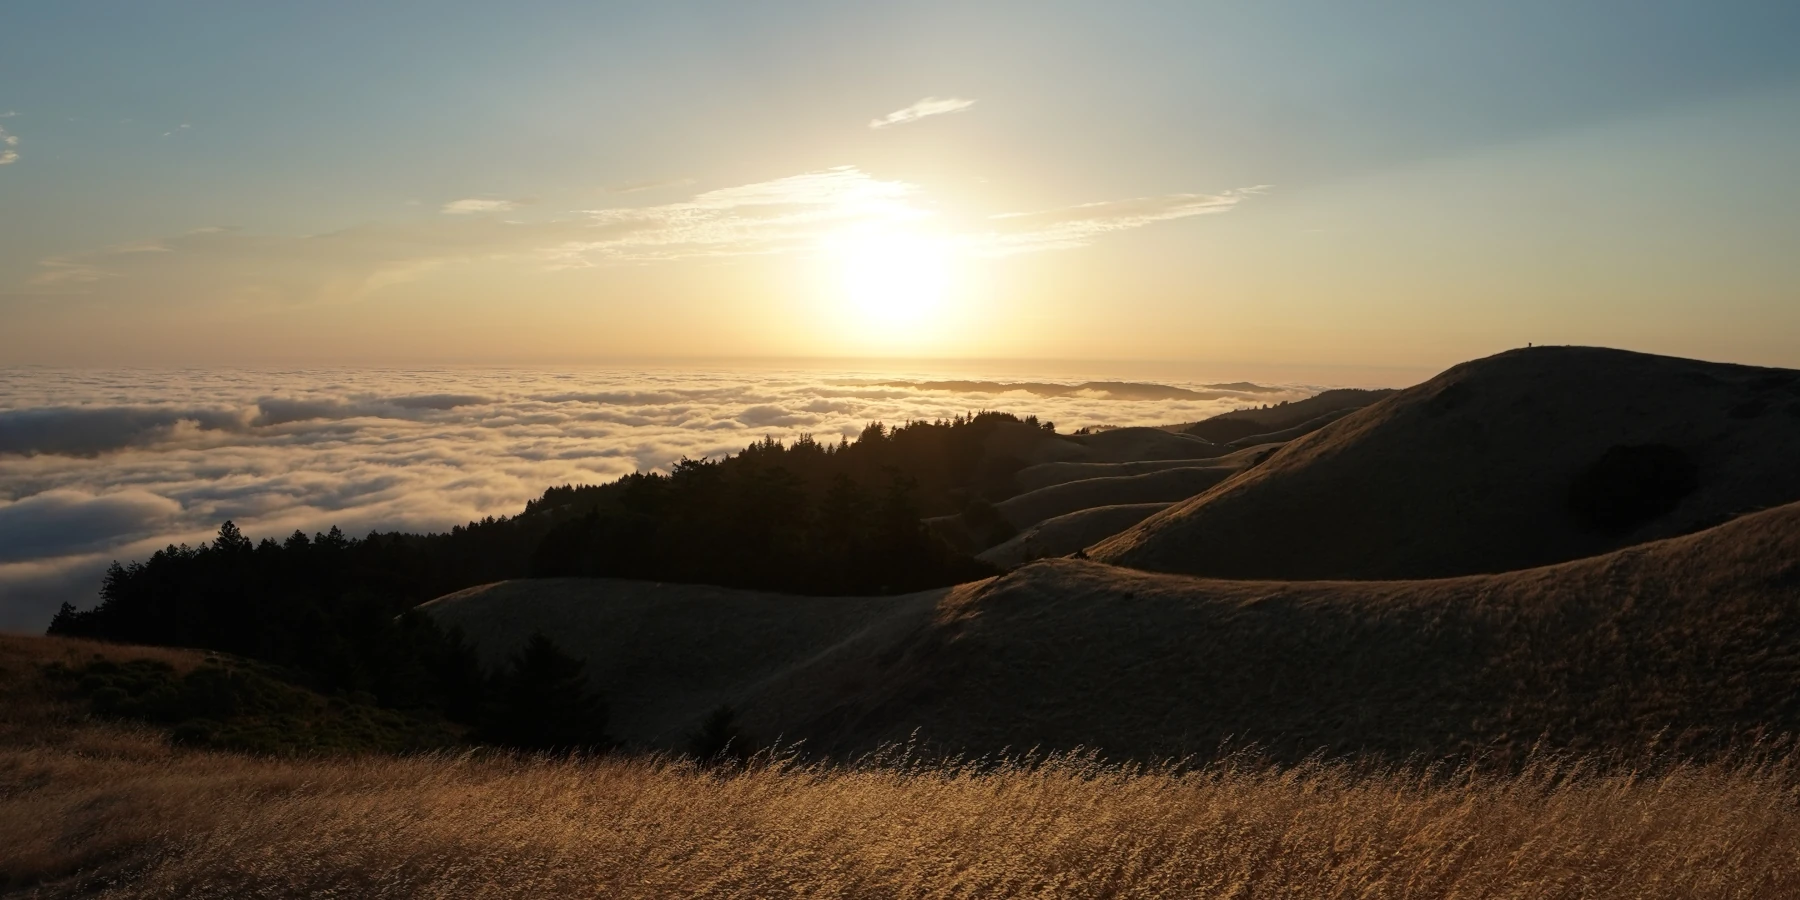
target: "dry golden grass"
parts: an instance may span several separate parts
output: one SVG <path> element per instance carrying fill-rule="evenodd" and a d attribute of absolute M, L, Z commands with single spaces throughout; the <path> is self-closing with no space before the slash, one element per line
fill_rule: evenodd
<path fill-rule="evenodd" d="M 1780 758 L 1634 774 L 1546 761 L 1509 775 L 1317 764 L 1266 769 L 1241 758 L 1195 771 L 1105 766 L 1077 755 L 1034 766 L 924 766 L 891 759 L 837 767 L 773 763 L 743 771 L 716 773 L 654 756 L 575 761 L 479 755 L 278 759 L 172 749 L 162 734 L 90 721 L 54 692 L 35 666 L 52 659 L 157 657 L 181 666 L 199 659 L 192 653 L 5 636 L 0 653 L 7 674 L 0 711 L 0 890 L 45 897 L 500 897 L 504 896 L 929 897 L 1015 896 L 1162 897 L 1752 898 L 1800 895 L 1800 769 Z"/>
<path fill-rule="evenodd" d="M 1789 765 L 1679 768 L 1652 777 L 1602 774 L 1545 764 L 1515 776 L 1443 776 L 1316 765 L 1274 770 L 1221 766 L 1194 773 L 1107 768 L 1077 759 L 1028 768 L 767 768 L 717 775 L 656 758 L 570 761 L 430 757 L 294 762 L 197 753 L 101 758 L 54 750 L 22 749 L 0 752 L 0 868 L 8 883 L 49 897 L 91 893 L 122 897 L 508 897 L 512 896 L 909 897 L 1031 896 L 1150 897 L 1765 898 L 1800 894 L 1800 810 Z"/>

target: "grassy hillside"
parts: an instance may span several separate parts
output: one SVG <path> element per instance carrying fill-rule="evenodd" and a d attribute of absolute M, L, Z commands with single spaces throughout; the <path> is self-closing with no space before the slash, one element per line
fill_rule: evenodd
<path fill-rule="evenodd" d="M 586 659 L 589 679 L 609 702 L 609 730 L 615 738 L 634 743 L 679 747 L 705 714 L 722 704 L 742 705 L 767 679 L 814 662 L 822 653 L 845 652 L 872 642 L 888 648 L 925 624 L 947 589 L 890 597 L 805 597 L 700 586 L 604 579 L 535 579 L 472 588 L 434 601 L 420 608 L 443 625 L 458 627 L 475 641 L 486 665 L 497 666 L 536 631 L 551 636 L 561 647 Z"/>
<path fill-rule="evenodd" d="M 1142 569 L 1236 578 L 1420 578 L 1503 571 L 1553 563 L 1696 530 L 1740 512 L 1800 500 L 1800 372 L 1718 364 L 1593 348 L 1535 348 L 1468 362 L 1292 442 L 1251 471 L 1094 547 L 1093 558 Z"/>
<path fill-rule="evenodd" d="M 1024 528 L 1051 518 L 1086 509 L 1123 504 L 1168 503 L 1193 497 L 1239 472 L 1238 466 L 1190 466 L 1125 475 L 1093 477 L 1048 486 L 1014 496 L 994 505 L 999 514 L 1014 528 Z"/>
<path fill-rule="evenodd" d="M 0 743 L 36 743 L 56 740 L 102 722 L 146 734 L 165 734 L 172 743 L 191 748 L 228 749 L 275 755 L 305 755 L 428 750 L 461 744 L 461 734 L 437 718 L 411 715 L 376 706 L 370 696 L 324 696 L 294 682 L 286 673 L 264 664 L 205 652 L 111 644 L 74 639 L 0 634 Z"/>
<path fill-rule="evenodd" d="M 462 624 L 491 654 L 538 628 L 567 639 L 567 646 L 606 675 L 597 684 L 609 698 L 683 696 L 698 680 L 682 661 L 700 659 L 707 688 L 669 707 L 671 719 L 644 734 L 677 732 L 673 709 L 695 715 L 712 702 L 732 702 L 753 735 L 806 740 L 819 753 L 856 755 L 889 742 L 926 740 L 934 749 L 979 754 L 1034 746 L 1056 750 L 1098 748 L 1119 759 L 1212 753 L 1224 742 L 1257 742 L 1272 757 L 1293 762 L 1320 750 L 1341 756 L 1520 759 L 1534 745 L 1576 752 L 1639 752 L 1651 747 L 1703 758 L 1767 734 L 1800 734 L 1800 503 L 1736 520 L 1708 531 L 1539 570 L 1414 582 L 1235 582 L 1146 573 L 1075 560 L 1043 560 L 999 578 L 903 599 L 846 602 L 710 592 L 671 586 L 562 582 L 554 595 L 529 583 L 510 583 L 445 599 L 428 610 Z M 829 629 L 811 624 L 835 603 L 842 618 Z"/>
<path fill-rule="evenodd" d="M 1181 433 L 1199 437 L 1221 445 L 1253 436 L 1290 429 L 1327 414 L 1368 406 L 1394 393 L 1393 389 L 1369 390 L 1344 388 L 1325 391 L 1306 399 L 1225 413 L 1206 420 L 1181 427 Z"/>
<path fill-rule="evenodd" d="M 758 766 L 745 770 L 705 770 L 665 759 L 632 757 L 568 760 L 487 754 L 282 758 L 180 748 L 153 729 L 92 721 L 73 706 L 41 695 L 32 714 L 8 678 L 0 714 L 0 892 L 43 898 L 559 897 L 932 898 L 983 896 L 1418 898 L 1766 898 L 1800 893 L 1800 771 L 1769 759 L 1608 775 L 1569 760 L 1542 760 L 1518 775 L 1318 764 L 1271 770 L 1242 757 L 1191 769 L 1111 767 L 1076 757 L 1027 766 L 924 767 L 897 756 L 841 767 Z M 147 657 L 197 667 L 191 654 L 108 646 L 96 650 L 118 661 Z"/>
<path fill-rule="evenodd" d="M 1171 502 L 1105 505 L 1087 508 L 1046 519 L 1031 526 L 1010 539 L 978 554 L 979 559 L 997 567 L 1009 569 L 1036 559 L 1070 555 L 1169 507 Z"/>

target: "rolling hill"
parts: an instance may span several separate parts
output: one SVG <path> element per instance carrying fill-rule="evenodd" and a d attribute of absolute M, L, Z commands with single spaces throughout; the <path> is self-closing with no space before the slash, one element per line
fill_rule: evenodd
<path fill-rule="evenodd" d="M 1032 525 L 1009 539 L 977 554 L 977 558 L 992 565 L 1009 569 L 1036 559 L 1069 555 L 1107 537 L 1117 533 L 1170 506 L 1170 501 L 1107 505 L 1084 508 L 1045 519 Z"/>
<path fill-rule="evenodd" d="M 1192 465 L 1145 472 L 1141 474 L 1088 478 L 1052 485 L 1012 497 L 995 505 L 1001 516 L 1015 528 L 1024 528 L 1054 517 L 1092 508 L 1123 504 L 1166 503 L 1184 500 L 1199 494 L 1240 471 L 1237 466 L 1203 466 Z"/>
<path fill-rule="evenodd" d="M 461 624 L 495 659 L 536 629 L 551 633 L 589 661 L 596 686 L 611 698 L 622 738 L 667 746 L 718 703 L 732 703 L 753 735 L 805 741 L 813 752 L 839 756 L 915 739 L 946 753 L 1096 747 L 1115 759 L 1213 753 L 1224 742 L 1254 742 L 1274 758 L 1293 761 L 1320 750 L 1336 755 L 1515 758 L 1533 748 L 1626 753 L 1651 747 L 1702 757 L 1765 735 L 1800 732 L 1800 509 L 1800 503 L 1742 517 L 1711 529 L 1563 564 L 1500 574 L 1420 581 L 1250 582 L 1150 573 L 1076 560 L 1046 560 L 990 580 L 904 597 L 834 600 L 611 581 L 510 582 L 459 592 L 424 607 L 441 621 Z"/>
<path fill-rule="evenodd" d="M 1290 429 L 1330 413 L 1363 408 L 1396 393 L 1391 389 L 1372 390 L 1341 388 L 1325 391 L 1301 400 L 1233 411 L 1180 427 L 1179 432 L 1222 444 L 1257 435 Z"/>
<path fill-rule="evenodd" d="M 1737 514 L 1800 499 L 1800 372 L 1701 362 L 1604 349 L 1571 347 L 1518 350 L 1464 364 L 1291 442 L 1250 472 L 1159 514 L 1091 549 L 1095 559 L 1141 569 L 1235 578 L 1424 578 L 1510 570 L 1570 560 L 1702 528 Z"/>

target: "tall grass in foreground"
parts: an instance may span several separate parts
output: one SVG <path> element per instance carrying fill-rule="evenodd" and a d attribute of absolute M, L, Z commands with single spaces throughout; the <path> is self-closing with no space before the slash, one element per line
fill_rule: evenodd
<path fill-rule="evenodd" d="M 1320 764 L 1277 770 L 1227 763 L 1192 772 L 1111 768 L 1078 758 L 1001 768 L 771 766 L 719 773 L 660 759 L 608 758 L 590 761 L 462 757 L 380 757 L 290 761 L 164 750 L 149 734 L 136 741 L 113 734 L 106 747 L 71 744 L 0 749 L 0 871 L 11 887 L 31 886 L 47 896 L 81 893 L 123 897 L 500 896 L 919 897 L 1032 896 L 1679 898 L 1800 896 L 1800 780 L 1788 762 L 1673 768 L 1651 775 L 1612 774 L 1544 762 L 1516 775 L 1379 770 Z"/>

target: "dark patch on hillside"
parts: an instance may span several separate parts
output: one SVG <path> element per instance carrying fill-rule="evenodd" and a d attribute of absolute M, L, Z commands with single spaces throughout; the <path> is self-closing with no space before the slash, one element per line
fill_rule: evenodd
<path fill-rule="evenodd" d="M 146 658 L 117 662 L 98 658 L 76 668 L 54 662 L 44 668 L 47 676 L 87 702 L 91 714 L 104 718 L 137 721 L 169 729 L 175 744 L 283 756 L 335 753 L 416 751 L 452 746 L 462 741 L 459 733 L 441 720 L 412 716 L 377 706 L 372 695 L 328 698 L 287 681 L 264 667 L 210 657 L 183 675 L 166 662 Z"/>
<path fill-rule="evenodd" d="M 1569 506 L 1585 527 L 1612 533 L 1623 533 L 1668 513 L 1699 486 L 1698 467 L 1685 452 L 1665 444 L 1613 446 L 1576 478 L 1569 491 Z"/>

